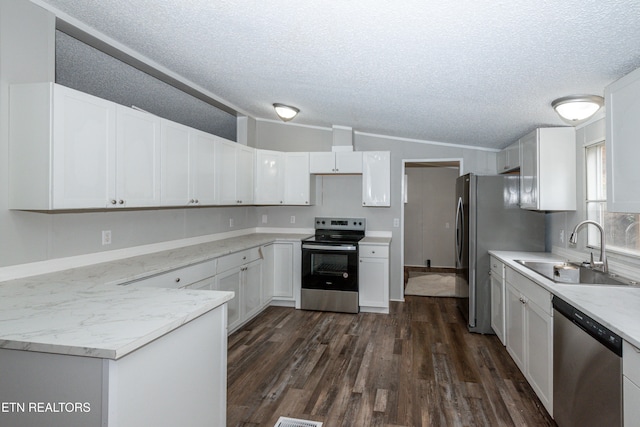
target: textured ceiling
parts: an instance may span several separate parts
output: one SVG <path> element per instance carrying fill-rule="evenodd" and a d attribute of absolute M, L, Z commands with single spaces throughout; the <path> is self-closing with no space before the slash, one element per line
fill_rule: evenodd
<path fill-rule="evenodd" d="M 292 123 L 321 126 L 342 125 L 363 132 L 500 149 L 537 126 L 564 126 L 549 106 L 552 100 L 561 96 L 584 93 L 602 95 L 606 85 L 640 66 L 640 0 L 563 0 L 551 1 L 509 0 L 408 0 L 404 1 L 360 0 L 253 1 L 241 0 L 35 0 L 50 5 L 158 63 L 256 118 L 276 119 L 271 104 L 277 102 L 291 104 L 302 110 Z"/>

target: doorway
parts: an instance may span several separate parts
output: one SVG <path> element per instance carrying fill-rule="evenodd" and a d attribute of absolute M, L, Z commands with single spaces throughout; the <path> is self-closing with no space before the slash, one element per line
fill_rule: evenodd
<path fill-rule="evenodd" d="M 403 165 L 404 187 L 404 201 L 402 205 L 403 225 L 403 267 L 404 280 L 403 295 L 442 296 L 450 297 L 456 296 L 455 289 L 455 185 L 457 177 L 461 175 L 462 159 L 438 159 L 436 160 L 404 160 Z"/>

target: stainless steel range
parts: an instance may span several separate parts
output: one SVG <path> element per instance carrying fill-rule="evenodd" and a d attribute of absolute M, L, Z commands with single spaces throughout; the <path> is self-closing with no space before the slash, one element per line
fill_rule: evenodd
<path fill-rule="evenodd" d="M 358 292 L 358 242 L 365 236 L 366 222 L 364 218 L 337 218 L 317 217 L 315 221 L 315 235 L 302 241 L 301 308 L 309 310 L 330 311 L 352 313 L 358 313 L 359 309 Z"/>

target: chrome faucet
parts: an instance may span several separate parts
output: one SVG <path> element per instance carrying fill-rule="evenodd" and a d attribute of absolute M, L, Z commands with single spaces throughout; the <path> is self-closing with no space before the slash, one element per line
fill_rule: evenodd
<path fill-rule="evenodd" d="M 593 269 L 598 269 L 606 274 L 608 271 L 608 264 L 606 256 L 606 252 L 605 233 L 603 228 L 600 224 L 595 221 L 591 220 L 586 220 L 577 224 L 570 235 L 569 242 L 574 245 L 577 243 L 577 233 L 579 229 L 583 226 L 588 224 L 592 224 L 596 226 L 600 233 L 600 261 L 593 261 L 593 253 L 591 253 L 591 258 L 590 263 Z"/>

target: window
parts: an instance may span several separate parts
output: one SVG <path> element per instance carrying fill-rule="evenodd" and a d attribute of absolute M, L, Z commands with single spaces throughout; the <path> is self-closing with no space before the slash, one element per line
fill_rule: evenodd
<path fill-rule="evenodd" d="M 611 250 L 631 255 L 640 256 L 640 215 L 636 214 L 616 213 L 607 213 L 606 198 L 606 156 L 604 140 L 602 142 L 586 147 L 586 198 L 587 218 L 602 224 L 605 230 L 607 250 Z M 595 227 L 588 227 L 587 245 L 591 247 L 600 247 L 599 233 Z"/>

